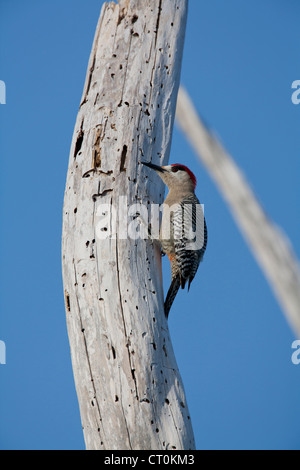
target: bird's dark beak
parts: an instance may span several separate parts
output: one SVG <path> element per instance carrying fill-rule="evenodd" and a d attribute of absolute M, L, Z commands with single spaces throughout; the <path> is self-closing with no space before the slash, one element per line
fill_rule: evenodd
<path fill-rule="evenodd" d="M 166 171 L 164 168 L 151 163 L 142 162 L 140 162 L 144 165 L 158 172 L 161 172 L 162 173 Z"/>

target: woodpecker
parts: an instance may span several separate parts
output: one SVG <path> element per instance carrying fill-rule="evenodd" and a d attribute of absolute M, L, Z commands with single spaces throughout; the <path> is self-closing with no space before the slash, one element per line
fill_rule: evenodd
<path fill-rule="evenodd" d="M 161 167 L 151 163 L 141 162 L 146 166 L 156 171 L 168 188 L 169 192 L 164 202 L 162 219 L 160 233 L 160 238 L 162 254 L 167 254 L 171 264 L 171 284 L 166 297 L 164 305 L 165 315 L 168 319 L 169 312 L 179 288 L 184 289 L 188 280 L 188 290 L 193 279 L 197 271 L 200 261 L 202 261 L 207 245 L 207 227 L 202 208 L 195 194 L 196 182 L 196 177 L 186 166 L 179 164 L 175 164 Z"/>

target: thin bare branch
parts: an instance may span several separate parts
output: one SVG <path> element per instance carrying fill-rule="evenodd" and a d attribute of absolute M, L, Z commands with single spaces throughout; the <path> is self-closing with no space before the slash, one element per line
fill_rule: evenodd
<path fill-rule="evenodd" d="M 277 299 L 296 334 L 300 335 L 300 270 L 299 263 L 290 242 L 281 229 L 272 222 L 259 203 L 245 177 L 232 158 L 226 151 L 215 136 L 206 127 L 199 116 L 190 98 L 185 90 L 181 88 L 178 95 L 176 117 L 180 126 L 202 162 L 207 169 L 230 208 L 236 222 L 248 243 L 257 261 L 269 282 Z"/>

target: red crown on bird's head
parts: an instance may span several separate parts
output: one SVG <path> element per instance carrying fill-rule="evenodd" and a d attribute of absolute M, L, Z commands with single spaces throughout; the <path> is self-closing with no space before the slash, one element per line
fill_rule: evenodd
<path fill-rule="evenodd" d="M 195 189 L 197 182 L 196 178 L 195 176 L 191 170 L 186 166 L 181 164 L 172 164 L 171 167 L 175 169 L 177 167 L 182 170 L 186 171 L 189 175 L 193 183 Z"/>

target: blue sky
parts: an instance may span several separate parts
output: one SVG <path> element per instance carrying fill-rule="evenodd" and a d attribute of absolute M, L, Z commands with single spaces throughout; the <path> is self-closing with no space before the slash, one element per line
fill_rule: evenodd
<path fill-rule="evenodd" d="M 7 363 L 0 366 L 0 449 L 84 449 L 84 444 L 71 366 L 64 310 L 60 254 L 62 208 L 69 150 L 96 24 L 102 4 L 102 0 L 27 0 L 0 0 L 0 80 L 4 80 L 7 88 L 6 105 L 0 105 L 0 209 L 1 221 L 0 246 L 1 258 L 0 339 L 6 343 Z M 184 382 L 198 449 L 300 449 L 300 367 L 291 363 L 291 344 L 295 338 L 218 191 L 180 132 L 175 127 L 170 162 L 187 164 L 198 177 L 197 195 L 205 205 L 209 236 L 207 253 L 188 294 L 180 292 L 171 311 L 169 325 L 177 360 Z M 202 117 L 215 130 L 244 172 L 266 211 L 288 236 L 300 258 L 299 188 L 300 106 L 292 105 L 292 81 L 300 79 L 299 46 L 300 3 L 296 0 L 209 0 L 190 0 L 190 4 L 181 80 L 192 97 Z M 164 259 L 165 286 L 169 277 L 168 267 Z"/>

